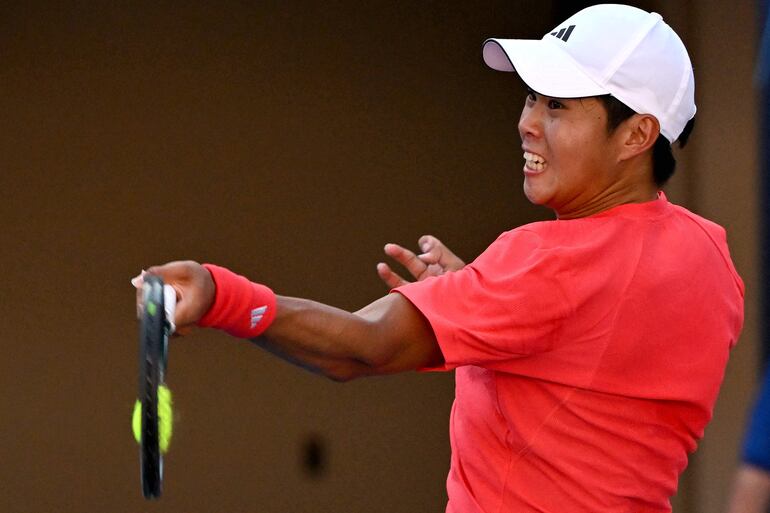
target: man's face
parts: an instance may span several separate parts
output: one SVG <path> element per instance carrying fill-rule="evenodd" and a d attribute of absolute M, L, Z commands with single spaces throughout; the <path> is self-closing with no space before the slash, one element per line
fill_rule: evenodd
<path fill-rule="evenodd" d="M 524 191 L 527 197 L 532 203 L 549 207 L 561 218 L 579 217 L 583 211 L 612 194 L 614 186 L 620 179 L 618 168 L 618 140 L 607 129 L 607 115 L 604 105 L 597 98 L 567 99 L 557 99 L 530 92 L 527 97 L 518 125 L 524 152 L 525 164 L 523 170 L 525 176 Z"/>

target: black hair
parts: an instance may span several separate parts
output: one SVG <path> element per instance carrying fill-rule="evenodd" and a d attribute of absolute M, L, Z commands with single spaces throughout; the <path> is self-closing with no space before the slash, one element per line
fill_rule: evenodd
<path fill-rule="evenodd" d="M 653 177 L 657 187 L 662 187 L 674 173 L 676 164 L 672 149 L 672 144 L 660 133 L 653 147 Z M 603 95 L 598 97 L 604 106 L 607 113 L 607 129 L 610 134 L 624 121 L 636 113 L 633 110 L 611 95 Z M 677 141 L 681 149 L 685 146 L 694 127 L 695 118 L 691 118 L 687 123 Z"/>

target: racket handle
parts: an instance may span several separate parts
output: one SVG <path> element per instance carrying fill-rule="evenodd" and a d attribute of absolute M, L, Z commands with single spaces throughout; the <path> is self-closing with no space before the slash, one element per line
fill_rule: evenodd
<path fill-rule="evenodd" d="M 177 299 L 175 289 L 170 285 L 164 285 L 163 289 L 164 295 L 164 303 L 166 318 L 169 324 L 169 335 L 175 331 L 175 311 Z"/>

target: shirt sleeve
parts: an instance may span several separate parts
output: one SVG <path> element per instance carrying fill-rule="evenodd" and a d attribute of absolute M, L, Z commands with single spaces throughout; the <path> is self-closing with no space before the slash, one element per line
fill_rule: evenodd
<path fill-rule="evenodd" d="M 504 369 L 506 361 L 548 350 L 557 343 L 563 322 L 571 310 L 564 288 L 564 273 L 569 272 L 551 250 L 545 248 L 539 234 L 526 230 L 518 229 L 503 234 L 473 262 L 459 271 L 413 283 L 394 289 L 415 305 L 430 323 L 446 362 L 443 367 L 428 370 L 449 370 L 462 365 L 474 365 Z"/>

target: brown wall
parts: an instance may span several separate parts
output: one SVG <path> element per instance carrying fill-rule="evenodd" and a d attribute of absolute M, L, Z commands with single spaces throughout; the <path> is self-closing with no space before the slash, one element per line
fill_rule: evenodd
<path fill-rule="evenodd" d="M 520 154 L 516 123 L 523 94 L 513 77 L 486 70 L 480 56 L 481 41 L 492 35 L 538 37 L 553 25 L 550 2 L 422 2 L 406 8 L 394 2 L 189 3 L 128 2 L 66 6 L 52 1 L 0 7 L 0 109 L 4 134 L 0 139 L 0 225 L 3 321 L 0 340 L 6 356 L 0 369 L 0 512 L 56 511 L 442 511 L 448 455 L 447 419 L 454 389 L 451 375 L 404 375 L 338 385 L 286 365 L 248 345 L 208 331 L 172 343 L 168 378 L 176 398 L 177 429 L 166 466 L 166 493 L 159 504 L 146 504 L 140 495 L 137 451 L 128 426 L 136 390 L 136 334 L 130 278 L 144 266 L 181 257 L 216 262 L 268 283 L 281 293 L 308 297 L 353 310 L 386 292 L 373 271 L 386 241 L 411 243 L 427 231 L 437 234 L 466 258 L 473 258 L 503 230 L 551 215 L 527 204 L 521 193 Z M 707 40 L 688 24 L 694 39 L 702 120 L 673 195 L 729 227 L 735 259 L 744 277 L 755 277 L 753 99 L 749 79 L 755 34 L 726 30 L 719 41 L 731 41 L 741 67 L 724 78 Z M 728 376 L 729 397 L 721 403 L 703 452 L 678 499 L 693 504 L 720 500 L 728 483 L 711 477 L 720 465 L 729 471 L 739 430 L 729 399 L 743 403 L 750 392 L 755 328 L 752 321 Z M 311 435 L 320 438 L 326 451 L 326 472 L 314 479 L 302 470 L 303 444 Z M 701 11 L 682 1 L 672 11 L 689 24 L 722 23 L 718 2 Z M 740 149 L 741 167 L 724 180 L 720 170 L 726 158 L 715 149 L 724 136 Z M 721 80 L 739 80 L 739 109 L 724 106 Z M 749 0 L 733 4 L 749 11 Z M 756 313 L 754 292 L 748 313 Z M 717 131 L 729 119 L 729 131 Z"/>
<path fill-rule="evenodd" d="M 738 456 L 747 411 L 753 401 L 759 357 L 758 308 L 759 291 L 758 212 L 758 166 L 757 127 L 760 107 L 753 80 L 758 34 L 756 2 L 749 0 L 732 1 L 688 1 L 660 2 L 660 11 L 682 35 L 691 53 L 696 75 L 697 124 L 690 144 L 681 154 L 682 168 L 670 187 L 673 199 L 726 227 L 733 260 L 746 285 L 746 320 L 740 342 L 733 352 L 712 421 L 680 484 L 681 491 L 677 499 L 675 511 L 706 513 L 724 513 Z"/>

